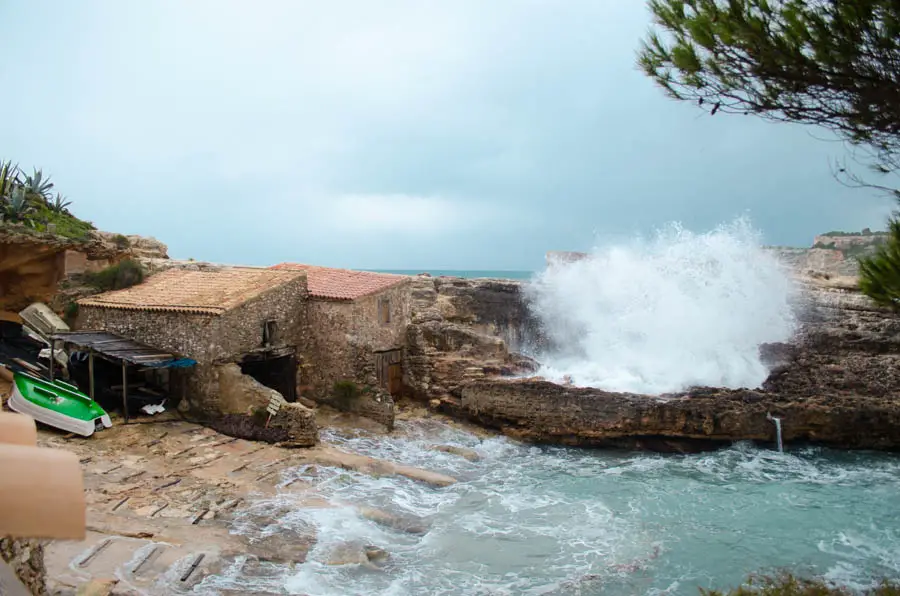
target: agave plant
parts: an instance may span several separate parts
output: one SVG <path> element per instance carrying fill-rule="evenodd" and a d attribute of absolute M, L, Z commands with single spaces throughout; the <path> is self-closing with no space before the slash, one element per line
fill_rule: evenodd
<path fill-rule="evenodd" d="M 57 192 L 55 197 L 52 201 L 48 201 L 48 206 L 50 210 L 56 213 L 60 214 L 64 213 L 68 213 L 67 207 L 71 205 L 71 201 L 66 200 L 64 196 Z"/>
<path fill-rule="evenodd" d="M 12 222 L 31 223 L 30 217 L 35 210 L 29 199 L 25 188 L 21 186 L 16 186 L 8 197 L 6 201 L 2 206 L 4 210 L 5 219 Z"/>
<path fill-rule="evenodd" d="M 26 176 L 24 186 L 26 190 L 26 194 L 30 197 L 37 197 L 41 199 L 45 202 L 49 201 L 54 184 L 50 180 L 50 176 L 44 177 L 41 169 L 34 169 L 34 173 L 30 176 Z"/>
<path fill-rule="evenodd" d="M 11 195 L 14 187 L 21 185 L 20 172 L 18 165 L 13 165 L 11 161 L 0 161 L 0 200 Z"/>

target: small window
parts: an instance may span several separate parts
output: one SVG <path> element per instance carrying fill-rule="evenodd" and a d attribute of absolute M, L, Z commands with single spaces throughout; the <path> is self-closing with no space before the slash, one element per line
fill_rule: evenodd
<path fill-rule="evenodd" d="M 263 345 L 268 346 L 273 344 L 276 342 L 277 326 L 277 322 L 273 320 L 264 322 L 263 335 Z"/>
<path fill-rule="evenodd" d="M 381 298 L 378 302 L 378 318 L 380 323 L 384 325 L 391 323 L 391 317 L 390 300 L 386 298 Z"/>

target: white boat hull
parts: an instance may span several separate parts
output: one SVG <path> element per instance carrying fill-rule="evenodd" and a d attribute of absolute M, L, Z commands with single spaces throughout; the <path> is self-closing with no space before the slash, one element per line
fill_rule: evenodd
<path fill-rule="evenodd" d="M 7 403 L 11 410 L 30 416 L 37 422 L 86 437 L 92 436 L 95 431 L 95 422 L 78 420 L 51 410 L 40 407 L 23 397 L 14 383 L 12 393 Z M 103 415 L 100 420 L 104 428 L 110 428 L 112 424 L 108 415 Z"/>

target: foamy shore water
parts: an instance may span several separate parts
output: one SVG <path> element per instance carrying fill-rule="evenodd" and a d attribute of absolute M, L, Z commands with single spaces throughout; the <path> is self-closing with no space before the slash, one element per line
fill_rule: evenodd
<path fill-rule="evenodd" d="M 781 454 L 741 444 L 712 454 L 671 456 L 534 447 L 501 438 L 482 439 L 435 421 L 402 422 L 395 436 L 330 434 L 324 438 L 346 450 L 431 469 L 458 477 L 459 484 L 438 489 L 402 478 L 375 478 L 335 468 L 307 467 L 291 471 L 314 485 L 313 491 L 332 505 L 284 511 L 278 498 L 258 500 L 251 513 L 279 512 L 263 529 L 248 517 L 234 529 L 245 533 L 317 529 L 318 541 L 307 562 L 295 567 L 268 565 L 252 577 L 241 575 L 239 566 L 198 586 L 195 592 L 213 594 L 222 589 L 318 596 L 378 594 L 491 595 L 697 594 L 697 588 L 734 586 L 750 573 L 783 568 L 824 577 L 855 588 L 867 586 L 880 577 L 900 577 L 900 460 L 889 455 L 807 449 Z M 381 570 L 358 564 L 328 565 L 332 553 L 348 542 L 377 546 L 389 552 L 389 561 Z M 386 528 L 363 517 L 355 506 L 374 506 L 423 525 L 428 531 L 421 535 Z M 437 443 L 474 449 L 482 457 L 478 462 L 428 448 Z"/>

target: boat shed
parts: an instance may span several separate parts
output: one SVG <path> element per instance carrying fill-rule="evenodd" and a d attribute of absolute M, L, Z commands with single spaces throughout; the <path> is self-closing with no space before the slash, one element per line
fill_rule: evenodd
<path fill-rule="evenodd" d="M 296 404 L 298 367 L 308 335 L 306 274 L 301 271 L 275 271 L 265 268 L 223 266 L 212 270 L 173 268 L 150 276 L 144 282 L 128 288 L 90 296 L 79 300 L 75 329 L 99 330 L 160 349 L 147 351 L 105 340 L 99 336 L 91 343 L 98 353 L 102 347 L 121 361 L 151 359 L 157 354 L 179 355 L 197 363 L 188 369 L 164 371 L 159 375 L 169 377 L 168 392 L 173 398 L 165 407 L 176 407 L 222 432 L 235 436 L 290 441 L 295 444 L 314 444 L 317 439 L 314 412 L 285 407 L 269 427 L 257 427 L 257 420 L 272 400 Z M 271 428 L 282 423 L 278 434 Z"/>
<path fill-rule="evenodd" d="M 122 405 L 125 422 L 129 421 L 128 396 L 128 365 L 157 369 L 168 368 L 183 368 L 195 366 L 196 361 L 186 358 L 107 331 L 78 331 L 56 333 L 51 336 L 53 347 L 58 340 L 65 345 L 88 352 L 89 395 L 95 400 L 94 354 L 121 366 L 122 374 Z M 54 374 L 51 368 L 51 381 Z"/>

